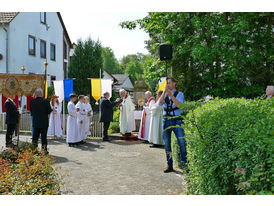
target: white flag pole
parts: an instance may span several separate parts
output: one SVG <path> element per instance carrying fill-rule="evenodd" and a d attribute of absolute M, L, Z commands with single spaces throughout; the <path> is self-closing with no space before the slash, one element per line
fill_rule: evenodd
<path fill-rule="evenodd" d="M 100 108 L 101 106 L 101 102 L 102 92 L 102 88 L 101 75 L 101 67 L 100 69 L 100 93 L 99 106 L 99 117 L 98 121 L 100 122 L 101 112 Z M 101 133 L 101 137 L 102 135 L 102 131 L 100 126 Z M 100 125 L 100 123 L 98 124 Z"/>
<path fill-rule="evenodd" d="M 66 125 L 65 118 L 65 99 L 64 97 L 63 104 L 63 109 L 62 107 L 63 111 L 63 125 L 62 123 L 63 131 L 63 135 L 62 136 L 64 137 L 62 137 L 64 140 L 65 130 Z"/>
<path fill-rule="evenodd" d="M 100 69 L 100 93 L 99 106 L 99 120 L 100 122 L 100 117 L 101 113 L 100 109 L 101 101 L 100 100 L 102 96 L 102 88 L 101 75 L 101 67 Z"/>

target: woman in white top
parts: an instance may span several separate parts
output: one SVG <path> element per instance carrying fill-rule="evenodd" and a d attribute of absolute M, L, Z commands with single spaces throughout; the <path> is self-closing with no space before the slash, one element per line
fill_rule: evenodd
<path fill-rule="evenodd" d="M 59 101 L 58 98 L 52 98 L 50 104 L 53 111 L 50 113 L 49 124 L 48 131 L 48 135 L 54 135 L 52 136 L 62 137 L 62 133 L 61 118 L 62 105 Z"/>

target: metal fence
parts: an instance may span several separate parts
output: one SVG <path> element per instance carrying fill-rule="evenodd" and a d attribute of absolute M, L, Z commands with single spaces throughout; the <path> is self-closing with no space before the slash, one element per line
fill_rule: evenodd
<path fill-rule="evenodd" d="M 92 120 L 91 129 L 91 137 L 102 137 L 103 133 L 103 124 L 99 122 L 99 114 L 97 114 L 95 113 Z M 20 127 L 20 131 L 25 132 L 31 132 L 31 121 L 30 114 L 28 113 L 23 113 L 22 115 L 21 113 Z M 0 113 L 0 131 L 6 131 L 7 127 L 6 123 L 5 125 L 6 113 L 2 113 L 1 115 Z M 68 115 L 66 113 L 65 116 L 65 122 L 63 122 L 63 115 L 61 115 L 62 126 L 64 135 L 66 134 L 67 120 Z"/>

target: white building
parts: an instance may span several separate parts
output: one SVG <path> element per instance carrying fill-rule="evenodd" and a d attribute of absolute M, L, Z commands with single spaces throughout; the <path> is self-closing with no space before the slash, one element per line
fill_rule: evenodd
<path fill-rule="evenodd" d="M 68 71 L 70 49 L 73 48 L 67 31 L 61 16 L 60 12 L 0 12 L 0 73 L 22 73 L 21 68 L 23 64 L 26 69 L 25 74 L 33 73 L 36 74 L 44 74 L 44 63 L 47 59 L 48 65 L 47 73 L 51 76 L 48 76 L 48 85 L 50 85 L 52 80 L 59 80 L 66 79 Z"/>

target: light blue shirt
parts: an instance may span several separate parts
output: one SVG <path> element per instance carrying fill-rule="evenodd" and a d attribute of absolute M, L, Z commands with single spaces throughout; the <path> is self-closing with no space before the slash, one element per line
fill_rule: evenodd
<path fill-rule="evenodd" d="M 177 93 L 176 99 L 181 103 L 185 102 L 184 101 L 184 96 L 182 92 L 178 92 L 178 95 Z M 176 116 L 182 115 L 181 114 L 181 110 L 179 109 L 178 109 L 174 110 L 175 117 Z M 163 104 L 162 104 L 159 102 L 160 105 L 165 105 L 164 106 L 165 110 L 167 107 L 167 105 L 165 101 Z M 173 108 L 177 107 L 176 106 L 173 102 L 172 107 Z M 163 114 L 164 116 L 166 115 L 166 111 L 164 110 Z M 176 91 L 175 89 L 173 93 L 173 96 Z M 173 111 L 169 113 L 171 114 L 172 115 L 173 115 Z M 168 95 L 169 100 L 171 100 L 171 99 Z"/>

